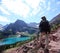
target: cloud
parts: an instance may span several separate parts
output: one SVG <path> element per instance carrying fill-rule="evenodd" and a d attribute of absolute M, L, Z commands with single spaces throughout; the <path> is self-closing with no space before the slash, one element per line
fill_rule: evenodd
<path fill-rule="evenodd" d="M 40 4 L 39 2 L 40 7 L 44 8 L 48 7 L 46 5 L 46 0 L 40 0 Z"/>
<path fill-rule="evenodd" d="M 0 16 L 0 22 L 10 22 L 10 20 L 3 16 Z"/>
<path fill-rule="evenodd" d="M 57 8 L 55 8 L 50 11 L 54 11 L 53 12 L 57 10 Z"/>
<path fill-rule="evenodd" d="M 2 0 L 2 5 L 4 6 L 12 12 L 14 12 L 14 13 L 19 15 L 24 18 L 28 17 L 28 15 L 33 16 L 31 15 L 35 15 L 40 11 L 42 11 L 42 8 L 47 8 L 46 7 L 45 3 L 46 5 L 45 0 L 25 0 L 25 4 L 23 1 L 24 0 Z M 43 4 L 43 7 L 42 6 Z"/>
<path fill-rule="evenodd" d="M 42 11 L 42 9 L 46 8 L 46 5 L 45 0 L 26 0 L 27 5 L 31 7 L 30 8 L 33 10 L 30 12 L 30 16 L 33 16 L 34 14 L 34 16 L 38 13 Z"/>
<path fill-rule="evenodd" d="M 2 7 L 0 5 L 0 11 L 1 11 L 5 14 L 10 15 L 10 13 Z"/>
<path fill-rule="evenodd" d="M 38 7 L 40 0 L 26 0 L 25 2 L 33 8 L 33 9 Z"/>
<path fill-rule="evenodd" d="M 51 2 L 49 0 L 47 10 L 48 12 L 51 8 Z"/>
<path fill-rule="evenodd" d="M 4 8 L 8 8 L 7 9 L 15 14 L 19 15 L 21 17 L 25 18 L 29 17 L 27 18 L 38 15 L 38 12 L 41 16 L 42 15 L 48 11 L 49 11 L 53 8 L 51 8 L 51 4 L 52 2 L 54 5 L 55 1 L 56 0 L 53 0 L 53 2 L 49 0 L 50 1 L 46 0 L 2 0 L 2 6 L 4 6 L 6 7 Z M 1 10 L 5 13 L 8 14 L 11 13 L 7 11 L 2 7 L 1 6 Z"/>
<path fill-rule="evenodd" d="M 13 0 L 9 1 L 11 0 L 1 0 L 3 1 L 3 5 L 7 6 L 5 7 L 7 8 L 11 11 L 21 16 L 26 17 L 28 14 L 30 10 L 30 9 L 27 5 L 22 2 L 22 0 L 17 0 L 11 1 Z"/>

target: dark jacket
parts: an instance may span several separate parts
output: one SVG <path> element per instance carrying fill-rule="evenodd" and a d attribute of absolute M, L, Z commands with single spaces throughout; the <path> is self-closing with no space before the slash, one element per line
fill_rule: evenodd
<path fill-rule="evenodd" d="M 47 32 L 45 33 L 49 32 L 50 34 L 50 25 L 48 21 L 46 20 L 42 20 L 39 25 L 39 28 L 40 32 Z"/>

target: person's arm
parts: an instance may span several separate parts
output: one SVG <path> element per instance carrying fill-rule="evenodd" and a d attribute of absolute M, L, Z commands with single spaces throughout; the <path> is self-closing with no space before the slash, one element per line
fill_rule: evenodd
<path fill-rule="evenodd" d="M 42 20 L 39 25 L 39 29 L 41 29 Z"/>
<path fill-rule="evenodd" d="M 49 21 L 47 21 L 48 27 L 49 27 L 49 31 L 51 31 L 51 27 Z"/>

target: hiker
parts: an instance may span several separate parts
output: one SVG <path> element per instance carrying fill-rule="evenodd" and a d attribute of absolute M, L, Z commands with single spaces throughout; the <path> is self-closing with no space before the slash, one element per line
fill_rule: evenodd
<path fill-rule="evenodd" d="M 50 25 L 48 21 L 44 15 L 41 19 L 42 19 L 39 25 L 39 29 L 41 34 L 40 35 L 40 42 L 42 45 L 42 37 L 44 34 L 46 38 L 45 39 L 46 43 L 45 48 L 48 48 L 48 36 L 50 32 Z M 43 48 L 44 48 L 44 47 L 43 46 Z"/>

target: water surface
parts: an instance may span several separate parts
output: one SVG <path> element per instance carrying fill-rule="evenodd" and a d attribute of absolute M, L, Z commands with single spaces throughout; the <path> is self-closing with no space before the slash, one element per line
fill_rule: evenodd
<path fill-rule="evenodd" d="M 0 47 L 2 45 L 13 44 L 17 42 L 24 41 L 30 39 L 30 37 L 13 37 L 9 38 L 6 38 L 2 40 L 4 41 L 0 41 Z"/>

